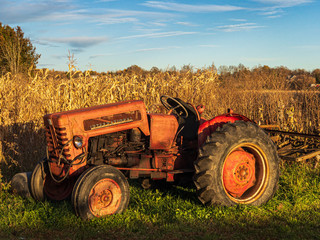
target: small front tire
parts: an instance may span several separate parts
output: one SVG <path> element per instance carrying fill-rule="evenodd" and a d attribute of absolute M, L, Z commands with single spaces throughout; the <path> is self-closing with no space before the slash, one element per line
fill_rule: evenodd
<path fill-rule="evenodd" d="M 81 217 L 83 219 L 91 219 L 95 217 L 104 217 L 108 215 L 121 213 L 126 210 L 129 202 L 130 195 L 128 182 L 124 175 L 117 169 L 113 167 L 105 165 L 100 165 L 88 169 L 78 179 L 73 190 L 72 199 L 71 199 L 76 215 Z"/>
<path fill-rule="evenodd" d="M 63 181 L 61 183 L 57 183 L 50 175 L 48 163 L 47 161 L 42 161 L 37 164 L 32 173 L 30 182 L 30 186 L 31 194 L 34 199 L 38 201 L 43 201 L 47 199 L 49 200 L 58 201 L 64 200 L 70 197 L 75 181 L 75 177 L 67 178 Z"/>

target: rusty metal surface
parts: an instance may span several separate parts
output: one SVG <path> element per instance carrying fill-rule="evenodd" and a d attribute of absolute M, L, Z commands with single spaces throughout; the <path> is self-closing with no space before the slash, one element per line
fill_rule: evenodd
<path fill-rule="evenodd" d="M 141 100 L 133 100 L 116 103 L 108 104 L 86 108 L 68 111 L 44 115 L 44 124 L 46 128 L 46 138 L 48 150 L 48 157 L 50 160 L 50 168 L 54 176 L 61 178 L 67 174 L 71 175 L 76 174 L 86 165 L 86 161 L 78 160 L 75 158 L 88 151 L 87 146 L 79 149 L 73 146 L 72 140 L 75 135 L 82 136 L 85 144 L 89 138 L 101 135 L 125 130 L 135 128 L 139 128 L 146 136 L 150 135 L 148 120 L 145 105 Z M 75 160 L 74 165 L 70 168 L 69 162 Z M 111 116 L 110 119 L 105 116 Z"/>
<path fill-rule="evenodd" d="M 263 125 L 259 127 L 264 129 L 270 136 L 276 144 L 278 148 L 278 153 L 280 158 L 284 160 L 301 162 L 308 160 L 315 159 L 317 164 L 320 154 L 320 135 L 286 131 L 278 130 L 281 128 L 277 125 Z"/>
<path fill-rule="evenodd" d="M 179 126 L 178 122 L 175 116 L 171 115 L 155 114 L 149 114 L 150 120 L 150 130 L 151 128 L 150 137 L 150 149 L 169 149 L 171 148 Z"/>
<path fill-rule="evenodd" d="M 320 135 L 310 134 L 301 133 L 295 132 L 290 132 L 278 130 L 266 129 L 264 130 L 268 132 L 268 133 L 279 134 L 287 135 L 289 136 L 293 136 L 307 138 L 320 139 Z"/>
<path fill-rule="evenodd" d="M 225 123 L 232 122 L 232 123 L 238 120 L 248 121 L 252 122 L 251 120 L 244 116 L 239 114 L 236 114 L 231 111 L 230 112 L 226 114 L 220 115 L 214 118 L 203 123 L 199 126 L 198 133 L 198 146 L 202 146 L 208 136 L 209 136 L 219 127 L 223 126 Z"/>
<path fill-rule="evenodd" d="M 90 210 L 93 215 L 97 217 L 114 214 L 118 209 L 121 202 L 122 194 L 121 188 L 120 187 L 117 182 L 116 182 L 112 179 L 106 178 L 97 182 L 92 188 L 88 197 L 88 203 Z"/>
<path fill-rule="evenodd" d="M 237 198 L 242 196 L 244 192 L 254 185 L 256 181 L 255 172 L 255 159 L 253 155 L 239 148 L 231 153 L 225 161 L 223 171 L 223 183 L 225 188 L 232 196 Z"/>

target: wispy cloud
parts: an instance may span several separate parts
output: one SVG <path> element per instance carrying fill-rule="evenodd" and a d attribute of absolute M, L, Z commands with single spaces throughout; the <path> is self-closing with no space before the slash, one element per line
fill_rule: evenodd
<path fill-rule="evenodd" d="M 6 24 L 16 24 L 30 22 L 53 22 L 57 23 L 60 22 L 69 24 L 75 21 L 80 21 L 89 23 L 104 24 L 113 24 L 134 23 L 143 22 L 145 18 L 150 21 L 159 22 L 165 19 L 175 18 L 177 14 L 169 13 L 165 13 L 150 11 L 124 10 L 120 9 L 113 9 L 105 7 L 95 8 L 88 8 L 83 5 L 76 5 L 72 0 L 58 1 L 44 1 L 36 0 L 28 1 L 18 0 L 16 1 L 0 0 L 0 21 Z"/>
<path fill-rule="evenodd" d="M 199 25 L 188 22 L 176 22 L 176 24 L 184 26 L 195 27 L 195 26 L 199 26 Z"/>
<path fill-rule="evenodd" d="M 95 2 L 113 2 L 117 0 L 115 0 L 98 0 Z"/>
<path fill-rule="evenodd" d="M 279 18 L 283 16 L 281 15 L 269 15 L 271 16 L 267 16 L 267 18 L 272 19 Z"/>
<path fill-rule="evenodd" d="M 213 5 L 207 4 L 209 5 L 190 4 L 186 4 L 170 2 L 154 1 L 146 1 L 146 2 L 141 5 L 143 5 L 148 7 L 160 9 L 165 10 L 180 12 L 193 12 L 197 13 L 206 12 L 222 12 L 233 11 L 242 10 L 246 8 L 236 6 L 228 5 Z"/>
<path fill-rule="evenodd" d="M 264 4 L 268 4 L 273 5 L 279 7 L 291 7 L 308 3 L 313 2 L 313 0 L 255 0 L 253 1 L 259 2 Z"/>
<path fill-rule="evenodd" d="M 271 8 L 273 9 L 266 9 L 266 11 L 261 13 L 261 15 L 268 15 L 266 16 L 274 15 L 278 15 L 283 13 L 285 12 L 281 9 L 277 9 Z"/>
<path fill-rule="evenodd" d="M 62 54 L 58 55 L 60 54 L 56 54 L 49 56 L 54 59 L 60 60 L 65 59 L 67 60 L 68 56 L 67 54 L 61 55 Z"/>
<path fill-rule="evenodd" d="M 190 32 L 176 31 L 173 31 L 169 32 L 154 33 L 146 34 L 136 35 L 121 37 L 117 39 L 123 40 L 121 39 L 127 39 L 144 38 L 158 38 L 171 37 L 176 36 L 187 35 L 196 34 L 196 32 Z"/>
<path fill-rule="evenodd" d="M 20 0 L 16 1 L 0 0 L 0 21 L 1 21 L 7 24 L 14 24 L 22 22 L 30 22 L 37 21 L 45 16 L 50 18 L 51 15 L 58 12 L 62 13 L 67 11 L 71 11 L 74 9 L 74 5 L 68 0 L 62 1 L 42 1 L 38 0 L 30 1 L 22 1 Z"/>
<path fill-rule="evenodd" d="M 244 19 L 240 19 L 233 18 L 229 19 L 230 21 L 241 22 L 245 22 L 248 20 Z"/>
<path fill-rule="evenodd" d="M 163 22 L 152 22 L 149 24 L 161 27 L 163 27 L 167 26 L 167 24 Z"/>
<path fill-rule="evenodd" d="M 97 54 L 89 56 L 89 59 L 93 59 L 103 57 L 113 56 L 117 54 L 111 53 L 107 54 L 109 53 L 105 54 Z"/>
<path fill-rule="evenodd" d="M 50 42 L 46 41 L 48 40 L 37 39 L 32 41 L 33 43 L 47 47 L 58 47 L 58 45 L 54 43 Z"/>
<path fill-rule="evenodd" d="M 117 9 L 94 9 L 96 10 L 91 9 L 87 16 L 90 17 L 90 21 L 99 23 L 104 24 L 127 23 L 130 22 L 141 23 L 141 19 L 148 19 L 154 22 L 152 23 L 159 26 L 164 23 L 160 21 L 163 21 L 163 19 L 166 19 L 175 18 L 175 15 L 170 13 L 163 13 L 148 11 L 123 10 Z"/>
<path fill-rule="evenodd" d="M 219 26 L 218 29 L 224 32 L 232 32 L 241 31 L 245 31 L 258 28 L 262 28 L 264 26 L 260 26 L 255 23 L 244 23 L 240 24 L 236 24 L 230 25 Z"/>
<path fill-rule="evenodd" d="M 182 47 L 174 46 L 168 46 L 168 47 L 152 48 L 138 49 L 131 52 L 134 53 L 145 52 L 158 51 L 162 51 L 172 49 L 178 49 Z"/>
<path fill-rule="evenodd" d="M 70 46 L 71 47 L 78 49 L 86 48 L 91 46 L 96 45 L 100 43 L 108 41 L 108 38 L 104 37 L 68 37 L 64 38 L 50 38 L 42 39 L 49 42 L 50 42 L 66 44 Z"/>
<path fill-rule="evenodd" d="M 115 24 L 132 23 L 140 21 L 136 18 L 130 17 L 124 17 L 118 18 L 114 17 L 110 17 L 106 15 L 102 16 L 97 16 L 91 19 L 92 22 L 95 22 L 99 24 L 99 25 L 104 24 L 108 25 Z"/>
<path fill-rule="evenodd" d="M 263 6 L 255 10 L 260 11 L 260 15 L 266 16 L 266 18 L 278 18 L 284 15 L 285 11 L 286 8 L 295 7 L 313 2 L 315 1 L 313 0 L 252 0 L 254 1 L 263 4 Z"/>

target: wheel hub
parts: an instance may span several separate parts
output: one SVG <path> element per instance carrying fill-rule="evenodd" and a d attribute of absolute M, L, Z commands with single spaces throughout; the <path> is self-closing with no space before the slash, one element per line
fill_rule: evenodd
<path fill-rule="evenodd" d="M 229 194 L 234 197 L 238 198 L 242 196 L 246 190 L 253 186 L 256 180 L 255 175 L 255 159 L 252 154 L 247 152 L 240 148 L 230 153 L 225 161 L 223 171 L 223 181 L 224 187 Z"/>
<path fill-rule="evenodd" d="M 88 197 L 88 199 L 89 207 L 93 215 L 97 217 L 102 216 L 114 214 L 117 210 L 119 206 L 121 201 L 122 193 L 120 187 L 114 180 L 110 179 L 103 179 L 99 181 L 98 181 L 92 188 Z"/>
<path fill-rule="evenodd" d="M 239 165 L 235 167 L 234 174 L 235 181 L 241 185 L 245 184 L 251 177 L 252 172 L 248 163 L 246 162 L 247 163 L 243 163 L 237 164 Z"/>
<path fill-rule="evenodd" d="M 112 201 L 113 197 L 112 192 L 108 189 L 106 190 L 104 190 L 101 195 L 100 198 L 100 199 L 99 203 L 104 207 L 106 207 L 110 205 Z"/>

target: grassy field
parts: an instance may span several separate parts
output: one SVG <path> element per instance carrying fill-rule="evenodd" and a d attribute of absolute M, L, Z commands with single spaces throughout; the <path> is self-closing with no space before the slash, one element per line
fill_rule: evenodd
<path fill-rule="evenodd" d="M 320 239 L 320 169 L 307 164 L 296 163 L 290 164 L 282 162 L 279 189 L 273 199 L 261 207 L 244 206 L 226 207 L 215 206 L 209 207 L 203 206 L 196 197 L 193 186 L 185 187 L 168 186 L 162 185 L 158 188 L 150 190 L 143 190 L 137 181 L 130 181 L 131 198 L 128 210 L 120 215 L 109 216 L 103 219 L 96 219 L 89 221 L 83 221 L 76 217 L 69 201 L 57 202 L 36 202 L 30 198 L 26 199 L 10 194 L 5 183 L 0 194 L 1 198 L 0 205 L 0 239 L 166 239 L 285 239 Z"/>

